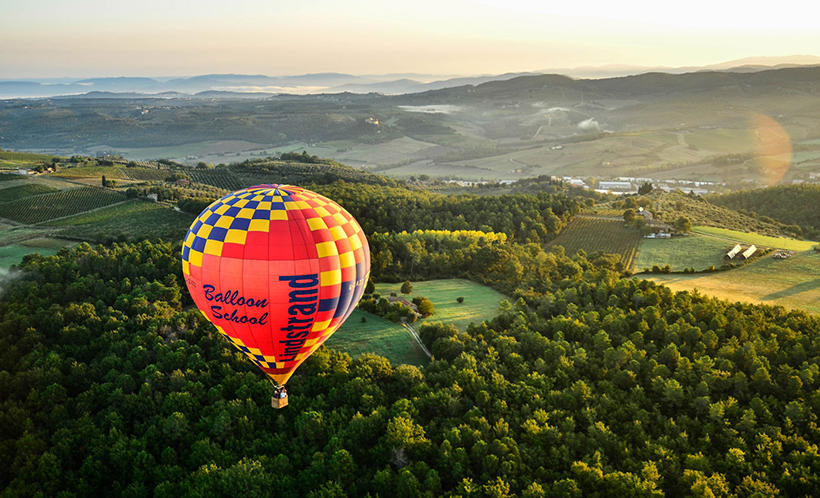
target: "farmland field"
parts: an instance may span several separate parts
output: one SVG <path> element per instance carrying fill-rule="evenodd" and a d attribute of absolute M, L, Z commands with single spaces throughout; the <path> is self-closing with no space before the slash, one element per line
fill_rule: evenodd
<path fill-rule="evenodd" d="M 151 169 L 135 168 L 120 168 L 119 170 L 121 174 L 129 179 L 141 181 L 162 181 L 173 173 L 171 171 Z"/>
<path fill-rule="evenodd" d="M 94 188 L 86 187 L 50 193 L 19 199 L 15 201 L 0 203 L 0 217 L 21 223 L 30 224 L 39 223 L 53 219 L 72 215 L 119 202 L 126 199 L 123 195 L 115 192 Z"/>
<path fill-rule="evenodd" d="M 232 172 L 223 170 L 213 171 L 192 170 L 188 173 L 195 182 L 206 184 L 232 191 L 238 190 L 247 186 L 244 181 Z"/>
<path fill-rule="evenodd" d="M 60 232 L 68 236 L 98 242 L 104 242 L 108 240 L 137 240 L 141 239 L 175 241 L 181 240 L 195 217 L 187 213 L 178 212 L 164 205 L 138 200 L 133 200 L 123 203 L 57 221 L 50 226 L 66 228 Z"/>
<path fill-rule="evenodd" d="M 428 363 L 428 359 L 411 335 L 401 324 L 391 322 L 375 315 L 356 309 L 340 328 L 325 343 L 328 347 L 348 353 L 353 357 L 357 357 L 364 353 L 374 353 L 387 358 L 394 364 L 424 365 Z M 360 322 L 364 316 L 366 323 Z"/>
<path fill-rule="evenodd" d="M 29 184 L 20 185 L 0 190 L 0 202 L 9 202 L 35 195 L 58 191 L 58 189 L 37 183 L 27 183 Z"/>
<path fill-rule="evenodd" d="M 499 303 L 508 297 L 485 286 L 464 279 L 447 279 L 443 280 L 420 281 L 412 283 L 412 292 L 408 297 L 409 301 L 415 296 L 423 296 L 431 300 L 435 306 L 434 313 L 431 317 L 423 319 L 414 326 L 417 330 L 423 322 L 441 322 L 453 324 L 461 331 L 466 331 L 467 326 L 471 323 L 480 323 L 485 320 L 493 319 L 498 313 Z M 375 291 L 383 296 L 395 292 L 400 295 L 401 283 L 378 283 Z M 456 302 L 456 297 L 465 297 L 464 302 L 460 304 Z"/>
<path fill-rule="evenodd" d="M 796 255 L 786 260 L 776 260 L 770 257 L 766 257 L 740 268 L 721 272 L 693 275 L 654 275 L 648 279 L 669 286 L 673 291 L 691 290 L 696 289 L 702 293 L 731 301 L 740 301 L 758 304 L 779 305 L 792 309 L 800 309 L 820 315 L 820 253 L 808 251 Z"/>
<path fill-rule="evenodd" d="M 643 239 L 638 229 L 625 228 L 623 219 L 584 216 L 580 215 L 574 218 L 559 236 L 548 244 L 548 246 L 563 246 L 567 255 L 571 255 L 582 249 L 589 254 L 598 251 L 619 254 L 622 262 L 626 268 L 630 268 L 634 265 L 639 245 Z"/>
<path fill-rule="evenodd" d="M 798 240 L 782 237 L 773 237 L 765 236 L 754 233 L 748 233 L 719 228 L 702 226 L 696 226 L 691 230 L 695 233 L 741 243 L 752 244 L 759 246 L 790 250 L 799 251 L 807 251 L 819 243 L 819 242 Z"/>
<path fill-rule="evenodd" d="M 670 239 L 642 239 L 636 264 L 638 270 L 650 269 L 655 265 L 659 266 L 670 265 L 673 271 L 680 271 L 692 267 L 699 271 L 707 269 L 711 266 L 720 267 L 723 263 L 723 256 L 733 246 L 731 242 L 703 236 L 692 235 L 687 237 L 677 237 Z"/>
<path fill-rule="evenodd" d="M 81 167 L 64 168 L 53 174 L 54 176 L 66 178 L 100 178 L 104 175 L 108 179 L 123 179 L 125 178 L 120 168 L 116 167 L 98 166 L 79 166 Z"/>

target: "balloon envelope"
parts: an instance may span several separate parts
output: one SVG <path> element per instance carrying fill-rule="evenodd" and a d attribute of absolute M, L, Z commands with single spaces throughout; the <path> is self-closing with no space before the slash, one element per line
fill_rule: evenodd
<path fill-rule="evenodd" d="M 197 306 L 221 333 L 279 385 L 285 384 L 297 367 L 332 335 L 350 314 L 362 295 L 369 276 L 370 262 L 369 247 L 361 227 L 345 209 L 326 197 L 302 188 L 288 185 L 258 185 L 229 194 L 207 207 L 190 227 L 183 245 L 182 262 L 186 284 Z"/>

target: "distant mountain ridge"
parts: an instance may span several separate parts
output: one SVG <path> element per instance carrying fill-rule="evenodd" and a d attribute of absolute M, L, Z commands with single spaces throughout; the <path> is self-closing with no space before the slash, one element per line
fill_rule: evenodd
<path fill-rule="evenodd" d="M 752 73 L 774 69 L 820 65 L 820 57 L 804 55 L 784 57 L 752 57 L 705 66 L 669 67 L 650 67 L 613 64 L 599 67 L 582 67 L 465 77 L 447 77 L 417 74 L 396 74 L 360 76 L 341 73 L 320 73 L 286 76 L 248 75 L 225 73 L 172 78 L 126 77 L 106 77 L 64 80 L 47 79 L 39 80 L 0 80 L 0 98 L 37 98 L 86 94 L 92 92 L 108 92 L 126 94 L 140 93 L 156 96 L 170 92 L 195 96 L 204 92 L 219 92 L 257 94 L 304 94 L 349 92 L 362 93 L 406 94 L 500 81 L 506 81 L 522 76 L 553 74 L 586 79 L 602 79 L 652 73 L 681 74 L 709 71 Z"/>

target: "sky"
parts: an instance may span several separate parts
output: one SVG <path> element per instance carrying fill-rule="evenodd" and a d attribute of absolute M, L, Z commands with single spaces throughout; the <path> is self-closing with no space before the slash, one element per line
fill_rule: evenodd
<path fill-rule="evenodd" d="M 367 74 L 413 73 L 447 75 L 474 75 L 615 64 L 670 67 L 702 65 L 755 56 L 820 55 L 820 16 L 806 10 L 812 2 L 789 0 L 754 2 L 715 0 L 690 0 L 682 2 L 592 0 L 565 2 L 510 0 L 230 0 L 1 0 L 0 5 L 0 79 L 124 76 L 186 76 L 214 73 L 288 75 L 324 72 Z"/>

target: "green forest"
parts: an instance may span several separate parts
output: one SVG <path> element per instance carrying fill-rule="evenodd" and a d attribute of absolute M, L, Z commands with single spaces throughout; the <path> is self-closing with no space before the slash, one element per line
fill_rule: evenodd
<path fill-rule="evenodd" d="M 543 248 L 587 203 L 559 192 L 492 196 L 433 194 L 395 183 L 331 181 L 310 187 L 347 207 L 367 233 L 372 253 L 372 279 L 381 283 L 464 277 L 508 295 L 495 318 L 460 331 L 450 324 L 424 324 L 418 334 L 435 358 L 425 367 L 393 364 L 374 353 L 355 358 L 326 347 L 314 353 L 289 382 L 290 405 L 282 410 L 270 409 L 271 383 L 242 353 L 232 347 L 195 308 L 182 279 L 179 242 L 151 240 L 64 249 L 54 256 L 29 255 L 0 285 L 0 462 L 0 497 L 438 497 L 523 497 L 666 496 L 730 497 L 813 496 L 820 494 L 820 433 L 816 414 L 820 406 L 820 317 L 782 308 L 732 303 L 629 278 L 618 254 L 565 254 L 562 246 Z"/>
<path fill-rule="evenodd" d="M 781 223 L 798 226 L 807 239 L 817 240 L 820 233 L 820 202 L 820 185 L 814 184 L 798 184 L 796 185 L 779 185 L 764 189 L 740 191 L 718 196 L 710 196 L 709 200 L 713 203 L 731 208 L 739 211 L 751 213 L 765 221 L 775 220 Z M 807 209 L 810 205 L 813 209 Z"/>

